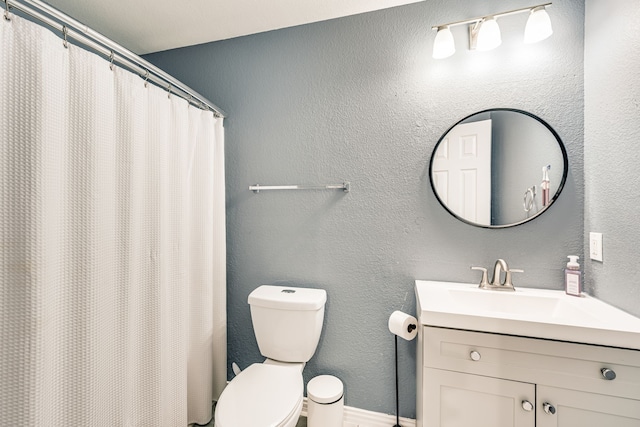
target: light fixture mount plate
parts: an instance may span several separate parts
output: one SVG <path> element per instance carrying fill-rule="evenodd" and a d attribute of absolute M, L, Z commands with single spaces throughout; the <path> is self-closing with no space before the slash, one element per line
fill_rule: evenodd
<path fill-rule="evenodd" d="M 481 21 L 478 21 L 468 26 L 469 34 L 469 50 L 477 50 L 477 43 L 479 30 L 481 25 Z"/>

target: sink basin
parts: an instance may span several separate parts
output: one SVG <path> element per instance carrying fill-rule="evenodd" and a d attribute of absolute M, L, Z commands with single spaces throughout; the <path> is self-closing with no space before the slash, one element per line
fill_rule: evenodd
<path fill-rule="evenodd" d="M 635 349 L 640 350 L 640 319 L 587 295 L 579 297 L 566 295 L 564 291 L 524 288 L 516 288 L 516 292 L 507 292 L 479 289 L 476 284 L 416 280 L 416 292 L 419 323 L 427 325 L 515 335 Z"/>

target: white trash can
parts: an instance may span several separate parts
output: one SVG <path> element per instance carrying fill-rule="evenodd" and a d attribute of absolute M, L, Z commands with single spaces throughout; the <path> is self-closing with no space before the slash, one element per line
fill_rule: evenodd
<path fill-rule="evenodd" d="M 307 414 L 307 427 L 343 427 L 344 398 L 343 383 L 336 377 L 329 375 L 321 375 L 311 379 L 307 385 L 307 395 L 308 399 Z"/>

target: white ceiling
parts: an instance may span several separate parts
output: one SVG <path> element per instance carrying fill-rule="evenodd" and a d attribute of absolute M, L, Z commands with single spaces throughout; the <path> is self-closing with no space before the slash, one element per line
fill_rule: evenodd
<path fill-rule="evenodd" d="M 44 0 L 49 4 L 138 54 L 142 54 L 230 38 L 346 16 L 417 2 L 422 0 L 209 0 L 188 0 L 184 1 L 166 0 Z"/>

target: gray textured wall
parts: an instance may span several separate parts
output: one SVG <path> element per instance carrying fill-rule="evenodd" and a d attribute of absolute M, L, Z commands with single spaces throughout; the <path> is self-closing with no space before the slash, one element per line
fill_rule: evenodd
<path fill-rule="evenodd" d="M 588 257 L 589 231 L 603 232 L 604 262 L 584 260 L 587 281 L 594 295 L 640 317 L 640 253 L 637 246 L 640 241 L 640 204 L 637 200 L 637 191 L 640 187 L 640 152 L 637 145 L 640 140 L 640 38 L 637 28 L 640 17 L 640 3 L 636 0 L 613 0 L 605 2 L 598 0 L 586 0 L 585 67 L 585 169 L 586 173 L 585 230 L 585 252 Z"/>
<path fill-rule="evenodd" d="M 521 44 L 526 14 L 502 19 L 503 46 L 491 52 L 471 52 L 466 49 L 466 27 L 453 28 L 459 50 L 451 59 L 432 60 L 433 25 L 530 5 L 528 0 L 501 1 L 431 0 L 411 5 L 151 55 L 147 58 L 202 93 L 228 112 L 226 127 L 227 182 L 229 359 L 243 367 L 262 360 L 252 332 L 247 296 L 257 285 L 279 283 L 327 289 L 328 298 L 324 329 L 318 351 L 305 370 L 305 380 L 322 373 L 335 374 L 345 382 L 346 405 L 394 414 L 394 340 L 387 328 L 388 317 L 396 308 L 415 314 L 414 279 L 430 279 L 473 282 L 479 279 L 469 265 L 491 266 L 501 256 L 512 266 L 526 271 L 515 279 L 515 285 L 562 289 L 566 254 L 583 254 L 583 39 L 584 5 L 582 0 L 560 0 L 550 10 L 555 32 L 551 39 L 534 45 Z M 571 168 L 565 190 L 557 202 L 536 221 L 512 229 L 488 230 L 467 225 L 450 216 L 437 202 L 427 177 L 430 155 L 441 134 L 457 121 L 475 111 L 495 107 L 510 107 L 531 111 L 554 127 L 567 146 Z M 400 400 L 402 416 L 415 417 L 415 342 L 400 342 Z M 331 183 L 345 180 L 352 182 L 352 192 L 267 192 L 256 195 L 246 189 L 251 184 Z"/>

